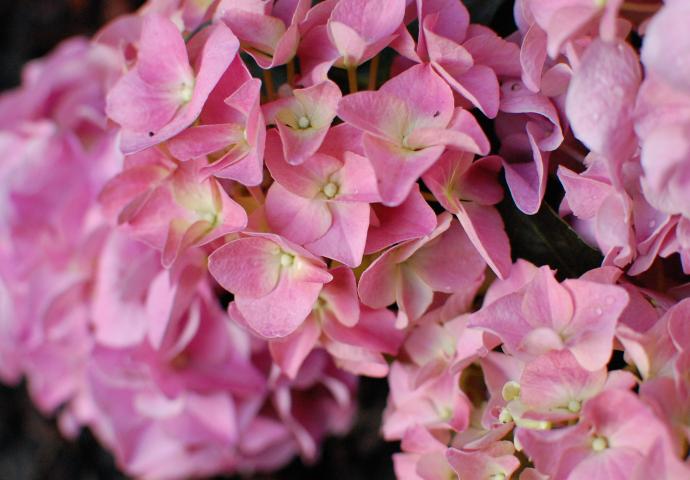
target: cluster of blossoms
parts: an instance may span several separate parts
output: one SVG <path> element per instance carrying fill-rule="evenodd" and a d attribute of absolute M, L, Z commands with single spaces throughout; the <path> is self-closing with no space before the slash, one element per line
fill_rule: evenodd
<path fill-rule="evenodd" d="M 514 9 L 518 31 L 504 39 L 485 26 L 474 24 L 461 0 L 150 0 L 143 8 L 106 26 L 92 40 L 70 39 L 49 56 L 26 66 L 22 88 L 0 96 L 0 379 L 11 384 L 25 378 L 33 401 L 44 414 L 55 415 L 66 437 L 89 427 L 127 473 L 137 477 L 169 479 L 274 470 L 298 456 L 314 462 L 324 436 L 348 431 L 356 409 L 356 376 L 388 378 L 390 394 L 382 425 L 382 436 L 402 443 L 392 462 L 402 480 L 690 479 L 690 300 L 683 273 L 690 274 L 690 51 L 690 5 L 685 1 L 517 0 Z M 529 216 L 540 210 L 550 176 L 565 190 L 558 214 L 604 256 L 601 267 L 564 281 L 550 268 L 512 259 L 509 237 L 496 205 L 505 199 Z"/>

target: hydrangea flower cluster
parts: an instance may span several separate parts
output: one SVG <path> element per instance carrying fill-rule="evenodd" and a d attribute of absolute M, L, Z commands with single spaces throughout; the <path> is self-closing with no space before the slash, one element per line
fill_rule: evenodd
<path fill-rule="evenodd" d="M 25 377 L 32 400 L 43 413 L 56 416 L 66 437 L 89 427 L 125 472 L 136 477 L 170 479 L 277 470 L 297 455 L 314 462 L 324 437 L 348 431 L 356 411 L 357 376 L 388 378 L 390 393 L 381 428 L 384 439 L 402 442 L 392 464 L 401 480 L 690 479 L 690 301 L 686 275 L 690 270 L 690 37 L 685 33 L 690 7 L 684 0 L 624 2 L 620 0 L 516 0 L 514 10 L 517 32 L 505 38 L 474 22 L 461 0 L 150 0 L 139 11 L 108 24 L 91 40 L 73 39 L 25 68 L 22 87 L 0 96 L 0 380 L 13 384 Z M 602 265 L 575 278 L 511 255 L 510 235 L 496 205 L 511 202 L 527 216 L 541 211 L 549 179 L 563 190 L 558 214 L 603 255 Z"/>

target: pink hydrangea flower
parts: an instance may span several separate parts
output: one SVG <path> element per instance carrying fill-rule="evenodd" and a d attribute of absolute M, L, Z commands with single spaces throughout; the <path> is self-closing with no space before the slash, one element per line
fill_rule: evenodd
<path fill-rule="evenodd" d="M 471 316 L 470 325 L 488 330 L 500 337 L 507 352 L 528 358 L 554 350 L 569 350 L 586 370 L 596 370 L 606 365 L 611 357 L 615 329 L 620 315 L 628 302 L 628 294 L 620 287 L 579 280 L 567 280 L 561 284 L 556 281 L 549 267 L 542 267 L 534 275 L 531 281 L 521 290 L 498 299 Z"/>
<path fill-rule="evenodd" d="M 381 308 L 397 302 L 398 316 L 397 324 L 401 329 L 420 318 L 432 303 L 434 291 L 449 293 L 463 289 L 471 289 L 483 281 L 485 264 L 458 223 L 452 222 L 452 217 L 447 213 L 439 215 L 437 228 L 426 237 L 401 243 L 385 252 L 370 265 L 362 275 L 359 285 L 359 293 L 363 303 L 374 308 Z"/>
<path fill-rule="evenodd" d="M 137 61 L 134 67 L 119 80 L 108 93 L 106 110 L 109 117 L 122 127 L 121 149 L 126 153 L 132 153 L 167 140 L 193 123 L 201 111 L 210 93 L 231 62 L 239 46 L 238 40 L 229 29 L 222 24 L 215 25 L 212 29 L 194 37 L 188 47 L 174 23 L 168 19 L 152 13 L 144 18 Z M 195 54 L 193 58 L 194 66 L 190 64 L 188 49 Z"/>
<path fill-rule="evenodd" d="M 209 271 L 222 287 L 231 292 L 235 297 L 231 308 L 236 310 L 249 326 L 258 334 L 266 338 L 286 337 L 301 325 L 309 314 L 324 284 L 331 281 L 332 277 L 327 271 L 323 262 L 302 248 L 274 234 L 247 233 L 246 236 L 232 241 L 215 251 L 209 258 Z"/>
<path fill-rule="evenodd" d="M 390 80 L 375 92 L 361 92 L 345 96 L 338 106 L 338 115 L 346 122 L 364 131 L 364 149 L 375 170 L 382 200 L 385 205 L 396 206 L 403 202 L 411 190 L 414 183 L 440 156 L 446 147 L 485 155 L 489 148 L 488 140 L 471 114 L 462 108 L 455 109 L 451 90 L 445 83 L 429 66 L 417 65 Z"/>
<path fill-rule="evenodd" d="M 366 157 L 349 150 L 359 150 L 356 146 L 360 136 L 356 130 L 346 125 L 341 125 L 330 130 L 320 152 L 311 157 L 299 166 L 290 166 L 281 154 L 277 135 L 269 135 L 267 146 L 267 165 L 275 181 L 268 191 L 265 207 L 267 220 L 272 229 L 290 240 L 303 246 L 312 253 L 334 259 L 352 267 L 358 266 L 361 262 L 365 245 L 370 216 L 369 202 L 379 199 L 373 170 Z"/>

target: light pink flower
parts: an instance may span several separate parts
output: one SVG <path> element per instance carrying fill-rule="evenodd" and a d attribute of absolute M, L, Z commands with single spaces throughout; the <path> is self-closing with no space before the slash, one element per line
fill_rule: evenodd
<path fill-rule="evenodd" d="M 199 169 L 205 161 L 192 161 L 181 163 L 169 158 L 159 150 L 151 148 L 127 159 L 129 166 L 107 184 L 101 193 L 100 200 L 106 210 L 122 224 L 126 224 L 133 237 L 162 252 L 163 266 L 170 267 L 181 253 L 191 246 L 202 245 L 229 233 L 242 230 L 247 224 L 246 212 L 226 194 L 215 178 L 202 179 Z"/>
<path fill-rule="evenodd" d="M 566 112 L 575 136 L 591 150 L 603 156 L 609 165 L 610 175 L 615 186 L 621 185 L 620 166 L 636 149 L 633 127 L 633 115 L 635 99 L 641 82 L 641 71 L 638 56 L 631 46 L 622 41 L 608 42 L 601 40 L 594 40 L 588 47 L 582 57 L 580 64 L 576 67 L 569 87 L 566 102 Z"/>
<path fill-rule="evenodd" d="M 419 40 L 416 51 L 419 60 L 429 63 L 433 68 L 449 85 L 472 105 L 478 108 L 489 118 L 494 118 L 498 112 L 499 102 L 499 88 L 498 75 L 509 76 L 518 76 L 520 71 L 517 46 L 500 38 L 491 30 L 482 26 L 469 24 L 469 13 L 462 3 L 443 0 L 417 0 L 417 8 L 420 25 Z"/>
<path fill-rule="evenodd" d="M 268 343 L 271 355 L 275 362 L 287 376 L 294 378 L 311 351 L 319 345 L 323 346 L 339 367 L 358 375 L 382 377 L 388 373 L 388 365 L 383 354 L 395 355 L 404 338 L 405 332 L 395 328 L 395 315 L 387 309 L 374 310 L 359 304 L 354 275 L 348 267 L 338 267 L 329 271 L 334 279 L 324 286 L 311 313 L 300 327 L 288 336 Z M 233 317 L 239 312 L 231 311 Z"/>
<path fill-rule="evenodd" d="M 410 192 L 414 183 L 440 156 L 446 147 L 485 155 L 489 149 L 488 140 L 472 115 L 462 108 L 455 109 L 451 90 L 429 66 L 417 65 L 391 79 L 376 92 L 361 92 L 345 96 L 338 107 L 338 115 L 346 122 L 366 132 L 363 139 L 365 151 L 375 170 L 383 204 L 390 206 L 396 206 L 403 202 Z"/>
<path fill-rule="evenodd" d="M 200 172 L 204 176 L 209 175 L 236 180 L 248 186 L 258 185 L 263 179 L 263 159 L 265 136 L 265 126 L 260 104 L 261 81 L 253 78 L 238 55 L 211 92 L 199 118 L 199 123 L 184 130 L 168 141 L 167 146 L 174 157 L 184 161 L 205 157 L 209 164 L 201 167 Z"/>
<path fill-rule="evenodd" d="M 167 140 L 190 125 L 200 113 L 210 93 L 231 62 L 239 46 L 238 40 L 224 24 L 218 24 L 194 37 L 188 47 L 173 22 L 155 13 L 144 18 L 136 65 L 123 76 L 108 93 L 106 110 L 109 117 L 122 126 L 121 149 L 126 153 L 135 152 Z M 192 59 L 194 66 L 190 65 L 188 50 L 196 55 Z"/>
<path fill-rule="evenodd" d="M 464 289 L 471 289 L 482 282 L 485 268 L 485 264 L 458 223 L 452 222 L 452 217 L 446 213 L 438 216 L 438 226 L 431 234 L 418 240 L 412 240 L 398 244 L 385 252 L 370 265 L 362 275 L 359 285 L 359 293 L 363 303 L 374 308 L 381 308 L 397 302 L 398 308 L 398 327 L 403 328 L 421 317 L 431 304 L 434 292 L 452 293 Z"/>
<path fill-rule="evenodd" d="M 302 89 L 294 89 L 290 97 L 282 98 L 263 106 L 269 124 L 275 124 L 280 134 L 284 157 L 290 165 L 299 165 L 317 152 L 327 134 L 336 115 L 336 109 L 342 95 L 338 86 L 329 79 L 313 86 Z"/>
<path fill-rule="evenodd" d="M 345 150 L 336 154 L 338 148 L 349 149 L 347 140 L 356 141 L 358 137 L 356 130 L 346 125 L 341 125 L 330 130 L 322 150 L 299 166 L 289 166 L 280 151 L 278 135 L 269 135 L 267 147 L 267 165 L 275 181 L 268 191 L 265 208 L 268 224 L 273 230 L 317 255 L 327 256 L 354 268 L 361 263 L 370 216 L 369 202 L 379 200 L 373 170 L 366 158 L 354 152 Z"/>
<path fill-rule="evenodd" d="M 230 242 L 217 250 L 209 258 L 209 271 L 222 287 L 231 292 L 236 297 L 230 308 L 236 309 L 246 321 L 248 326 L 258 334 L 266 338 L 285 337 L 299 327 L 310 313 L 324 284 L 330 282 L 332 277 L 327 271 L 323 262 L 302 248 L 276 235 L 259 233 L 247 233 L 246 236 Z"/>
<path fill-rule="evenodd" d="M 501 159 L 497 157 L 485 157 L 473 162 L 473 154 L 449 151 L 443 154 L 439 160 L 423 176 L 424 182 L 444 208 L 451 213 L 455 214 L 475 247 L 495 273 L 501 278 L 507 277 L 511 267 L 510 245 L 501 216 L 492 205 L 502 201 L 503 192 L 496 178 L 501 166 Z"/>
<path fill-rule="evenodd" d="M 372 58 L 396 38 L 398 30 L 402 27 L 405 8 L 405 0 L 340 0 L 336 2 L 323 2 L 312 8 L 312 18 L 308 18 L 302 28 L 307 30 L 298 50 L 305 83 L 311 85 L 326 80 L 328 71 L 333 65 L 343 68 L 354 68 Z"/>
<path fill-rule="evenodd" d="M 554 350 L 569 350 L 584 368 L 591 371 L 598 370 L 607 364 L 612 354 L 614 332 L 620 315 L 628 302 L 627 292 L 620 287 L 579 280 L 567 280 L 559 285 L 549 267 L 542 267 L 533 278 L 521 291 L 507 295 L 482 308 L 470 318 L 470 326 L 486 329 L 500 337 L 507 353 L 528 358 Z"/>
<path fill-rule="evenodd" d="M 617 389 L 604 391 L 584 405 L 580 422 L 576 425 L 562 429 L 541 431 L 525 429 L 518 429 L 517 436 L 524 450 L 533 460 L 539 471 L 548 474 L 555 480 L 570 478 L 621 479 L 630 478 L 637 465 L 648 460 L 647 456 L 656 442 L 660 441 L 667 445 L 669 441 L 666 429 L 648 407 L 641 402 L 633 393 Z"/>
<path fill-rule="evenodd" d="M 254 0 L 221 0 L 216 7 L 215 18 L 222 20 L 242 42 L 242 47 L 257 63 L 262 69 L 269 69 L 286 63 L 292 59 L 296 53 L 300 39 L 299 23 L 303 20 L 310 6 L 311 1 L 305 0 L 280 0 L 276 1 Z"/>

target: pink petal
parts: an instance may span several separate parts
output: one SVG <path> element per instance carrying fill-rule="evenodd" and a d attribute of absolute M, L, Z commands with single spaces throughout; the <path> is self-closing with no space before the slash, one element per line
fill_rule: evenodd
<path fill-rule="evenodd" d="M 332 228 L 335 220 L 327 203 L 320 199 L 309 199 L 294 194 L 284 188 L 277 181 L 269 189 L 266 199 L 266 217 L 269 224 L 274 231 L 294 242 L 303 245 L 318 240 Z"/>
<path fill-rule="evenodd" d="M 312 253 L 332 259 L 354 268 L 361 263 L 363 255 L 369 221 L 370 210 L 368 204 L 364 203 L 329 202 L 322 207 L 327 209 L 332 216 L 332 221 L 327 231 L 319 238 L 304 245 Z M 307 220 L 294 221 L 294 225 L 299 225 L 305 231 L 304 225 L 311 225 L 316 222 Z"/>
<path fill-rule="evenodd" d="M 278 283 L 281 268 L 280 266 L 281 248 L 274 242 L 265 238 L 249 237 L 232 241 L 212 253 L 209 257 L 209 271 L 222 287 L 236 295 L 248 296 L 255 298 L 263 297 L 275 289 Z"/>
<path fill-rule="evenodd" d="M 272 358 L 284 373 L 291 378 L 295 378 L 303 362 L 315 346 L 321 332 L 321 330 L 317 322 L 310 317 L 304 322 L 300 328 L 286 337 L 269 343 L 269 348 Z"/>
<path fill-rule="evenodd" d="M 299 281 L 291 278 L 287 275 L 283 275 L 274 290 L 266 295 L 259 298 L 241 297 L 236 297 L 235 302 L 237 308 L 246 320 L 249 327 L 263 337 L 268 339 L 284 337 L 295 331 L 304 321 L 310 313 L 322 288 L 322 283 Z"/>
<path fill-rule="evenodd" d="M 422 237 L 431 233 L 437 224 L 436 217 L 432 209 L 424 200 L 419 190 L 419 186 L 415 184 L 406 199 L 398 207 L 388 207 L 378 204 L 372 206 L 372 220 L 369 228 L 365 250 L 366 254 L 373 253 L 393 244 L 403 241 Z"/>
<path fill-rule="evenodd" d="M 481 205 L 474 203 L 460 203 L 460 209 L 456 215 L 468 237 L 484 260 L 499 278 L 506 278 L 510 271 L 512 265 L 510 245 L 501 216 L 494 207 Z"/>
<path fill-rule="evenodd" d="M 592 150 L 606 156 L 629 155 L 634 144 L 633 120 L 632 116 L 635 100 L 641 81 L 641 73 L 637 54 L 628 44 L 621 41 L 610 43 L 596 39 L 586 50 L 569 86 L 566 102 L 566 112 L 576 137 Z"/>

